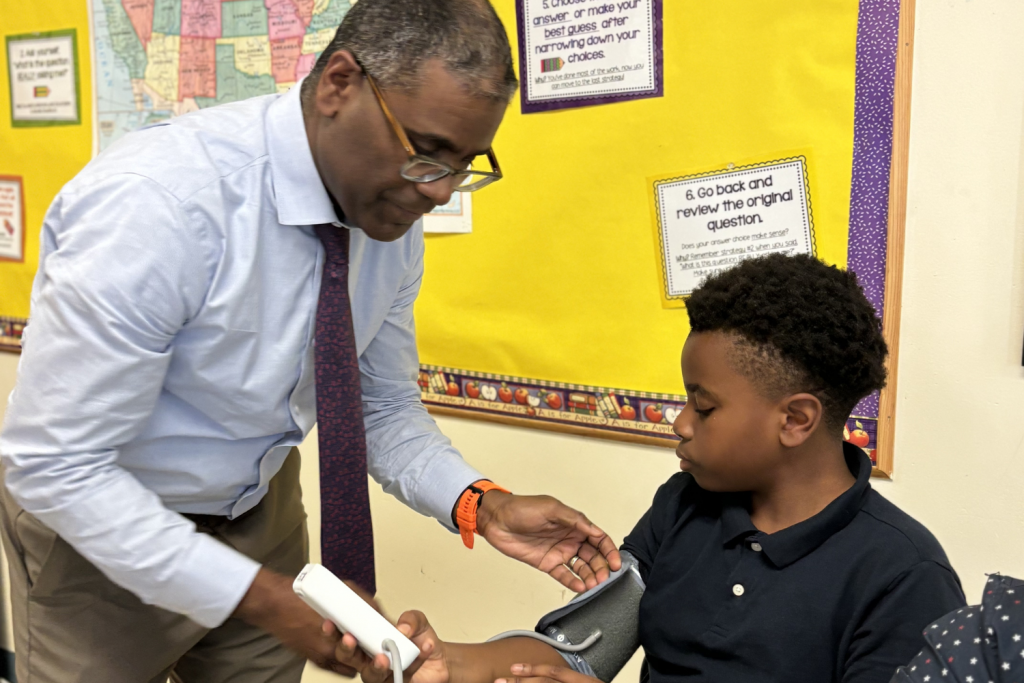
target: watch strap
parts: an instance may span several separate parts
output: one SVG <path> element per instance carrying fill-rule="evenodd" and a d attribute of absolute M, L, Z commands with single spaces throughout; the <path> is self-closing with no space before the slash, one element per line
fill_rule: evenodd
<path fill-rule="evenodd" d="M 480 480 L 468 486 L 460 497 L 456 509 L 456 521 L 463 541 L 467 548 L 473 549 L 474 545 L 474 535 L 478 532 L 477 525 L 477 515 L 482 496 L 488 491 L 495 490 L 510 493 L 508 490 L 488 480 Z"/>

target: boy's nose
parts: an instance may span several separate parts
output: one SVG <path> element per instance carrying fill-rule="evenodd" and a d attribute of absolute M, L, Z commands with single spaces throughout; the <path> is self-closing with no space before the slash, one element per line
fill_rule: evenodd
<path fill-rule="evenodd" d="M 685 410 L 679 413 L 672 425 L 672 430 L 675 435 L 685 442 L 692 439 L 692 430 L 689 421 L 685 416 Z"/>

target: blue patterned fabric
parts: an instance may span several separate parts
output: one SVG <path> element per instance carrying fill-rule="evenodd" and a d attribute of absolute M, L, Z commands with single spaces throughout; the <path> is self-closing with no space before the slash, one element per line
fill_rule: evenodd
<path fill-rule="evenodd" d="M 900 668 L 890 683 L 1024 683 L 1024 581 L 1007 576 L 993 575 L 988 579 L 981 605 L 969 606 L 948 614 L 925 629 L 926 647 L 906 666 Z"/>

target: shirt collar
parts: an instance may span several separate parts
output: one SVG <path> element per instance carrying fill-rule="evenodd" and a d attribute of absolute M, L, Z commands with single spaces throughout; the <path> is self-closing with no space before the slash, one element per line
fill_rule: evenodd
<path fill-rule="evenodd" d="M 820 512 L 807 520 L 772 534 L 766 534 L 757 530 L 751 521 L 748 510 L 749 494 L 724 494 L 722 502 L 722 545 L 732 545 L 739 539 L 749 539 L 760 544 L 763 552 L 776 567 L 782 568 L 795 562 L 816 549 L 832 536 L 844 528 L 855 517 L 862 507 L 870 490 L 871 463 L 864 451 L 844 441 L 843 451 L 847 466 L 856 479 L 852 487 L 839 496 Z"/>
<path fill-rule="evenodd" d="M 325 188 L 315 165 L 308 141 L 301 105 L 300 96 L 302 80 L 269 106 L 265 126 L 272 178 L 277 207 L 278 222 L 283 225 L 313 225 L 327 223 L 340 223 L 329 194 Z"/>

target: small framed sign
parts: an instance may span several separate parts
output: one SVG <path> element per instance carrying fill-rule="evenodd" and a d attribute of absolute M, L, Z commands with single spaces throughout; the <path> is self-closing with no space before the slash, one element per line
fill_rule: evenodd
<path fill-rule="evenodd" d="M 450 201 L 445 205 L 436 207 L 432 212 L 424 216 L 424 233 L 472 233 L 472 193 L 464 192 L 453 192 Z"/>
<path fill-rule="evenodd" d="M 49 32 L 7 36 L 6 40 L 11 98 L 12 127 L 28 127 L 81 124 L 81 111 L 76 29 L 67 29 Z"/>
<path fill-rule="evenodd" d="M 0 176 L 0 262 L 6 261 L 23 262 L 24 258 L 25 237 L 24 202 L 22 178 L 17 176 Z"/>

